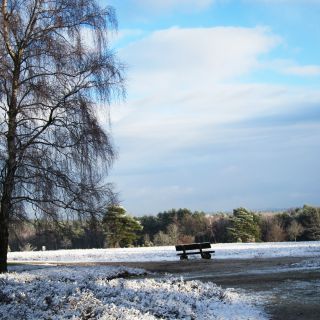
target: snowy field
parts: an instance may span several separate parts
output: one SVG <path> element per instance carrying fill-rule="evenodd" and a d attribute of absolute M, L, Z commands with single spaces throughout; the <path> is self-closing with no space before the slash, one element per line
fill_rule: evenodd
<path fill-rule="evenodd" d="M 224 290 L 212 283 L 202 283 L 198 281 L 185 281 L 179 278 L 167 277 L 160 279 L 141 278 L 129 279 L 128 275 L 141 275 L 144 270 L 119 267 L 102 266 L 88 267 L 44 267 L 40 268 L 34 266 L 35 269 L 18 273 L 12 273 L 0 275 L 0 319 L 50 319 L 54 320 L 63 319 L 102 319 L 106 320 L 119 319 L 124 320 L 179 319 L 227 319 L 267 319 L 262 309 L 253 301 L 252 297 L 237 293 L 231 289 Z"/>
<path fill-rule="evenodd" d="M 190 281 L 170 276 L 154 279 L 145 275 L 145 270 L 124 267 L 102 266 L 60 266 L 50 265 L 50 262 L 94 262 L 171 261 L 178 260 L 174 247 L 152 247 L 148 248 L 71 250 L 22 252 L 9 252 L 9 261 L 14 262 L 9 267 L 10 273 L 0 275 L 0 319 L 25 319 L 29 320 L 44 319 L 52 320 L 65 319 L 81 320 L 88 319 L 100 319 L 104 320 L 115 319 L 131 320 L 160 319 L 213 319 L 225 320 L 230 319 L 262 319 L 269 319 L 263 308 L 263 300 L 257 294 L 231 289 L 223 289 L 210 282 Z M 213 248 L 216 252 L 215 259 L 233 259 L 287 257 L 306 257 L 306 260 L 292 266 L 298 269 L 319 269 L 320 242 L 311 242 L 228 244 L 212 244 Z M 22 264 L 28 261 L 35 264 Z M 35 262 L 45 263 L 40 265 Z"/>
<path fill-rule="evenodd" d="M 174 246 L 168 246 L 166 247 L 123 248 L 115 249 L 98 249 L 76 250 L 40 251 L 22 252 L 10 252 L 7 259 L 11 262 L 28 262 L 76 262 L 133 262 L 156 261 L 173 261 L 178 260 Z M 290 242 L 268 243 L 240 243 L 218 244 L 212 244 L 212 249 L 216 251 L 214 259 L 236 259 L 259 258 L 286 257 L 320 257 L 320 241 L 314 241 L 312 242 Z"/>

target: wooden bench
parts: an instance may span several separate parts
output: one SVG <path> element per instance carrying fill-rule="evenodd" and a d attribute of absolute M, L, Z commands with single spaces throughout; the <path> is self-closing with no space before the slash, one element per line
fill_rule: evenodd
<path fill-rule="evenodd" d="M 176 250 L 177 251 L 181 251 L 183 252 L 176 255 L 180 256 L 180 260 L 186 260 L 188 259 L 188 255 L 196 254 L 200 254 L 203 259 L 211 259 L 211 253 L 215 253 L 215 251 L 211 250 L 203 251 L 203 249 L 208 249 L 212 248 L 210 242 L 205 242 L 201 243 L 196 243 L 177 245 L 175 246 Z M 199 250 L 197 251 L 188 252 L 191 250 Z"/>

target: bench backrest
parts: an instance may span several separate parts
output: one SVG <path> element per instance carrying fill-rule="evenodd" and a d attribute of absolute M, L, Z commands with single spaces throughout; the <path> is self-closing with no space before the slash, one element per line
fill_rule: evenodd
<path fill-rule="evenodd" d="M 205 242 L 201 243 L 195 243 L 179 245 L 174 246 L 176 247 L 176 251 L 192 250 L 201 249 L 199 248 L 204 249 L 211 248 L 211 246 L 210 242 Z"/>

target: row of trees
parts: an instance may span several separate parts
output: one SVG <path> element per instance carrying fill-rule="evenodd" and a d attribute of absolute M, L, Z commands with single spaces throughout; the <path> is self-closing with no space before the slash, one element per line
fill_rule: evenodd
<path fill-rule="evenodd" d="M 187 209 L 172 210 L 160 213 L 156 216 L 145 216 L 139 219 L 143 228 L 144 238 L 140 243 L 145 245 L 149 244 L 160 245 L 164 245 L 197 241 L 209 241 L 214 243 L 235 242 L 264 242 L 287 241 L 299 241 L 320 240 L 320 208 L 305 206 L 302 208 L 292 209 L 277 213 L 267 212 L 253 212 L 243 208 L 235 209 L 232 214 L 220 213 L 209 215 L 203 212 L 192 212 Z"/>
<path fill-rule="evenodd" d="M 184 209 L 166 211 L 153 216 L 146 216 L 135 218 L 129 215 L 122 206 L 109 206 L 104 215 L 99 218 L 93 218 L 82 220 L 62 221 L 58 222 L 46 219 L 41 219 L 26 223 L 12 224 L 9 241 L 10 249 L 14 251 L 40 249 L 44 246 L 49 249 L 94 248 L 139 246 L 172 245 L 179 243 L 188 243 L 196 241 L 209 241 L 213 243 L 236 242 L 260 242 L 320 240 L 320 208 L 308 206 L 296 209 L 292 209 L 277 213 L 264 212 L 256 213 L 243 208 L 235 209 L 232 214 L 220 213 L 212 214 Z"/>
<path fill-rule="evenodd" d="M 12 224 L 10 229 L 9 246 L 10 250 L 14 251 L 25 250 L 40 250 L 44 246 L 47 250 L 66 249 L 94 248 L 115 247 L 125 247 L 135 245 L 140 237 L 139 232 L 143 229 L 138 220 L 132 217 L 126 213 L 125 209 L 119 206 L 109 206 L 104 215 L 99 218 L 92 217 L 84 220 L 60 221 L 56 221 L 45 218 L 17 224 Z"/>

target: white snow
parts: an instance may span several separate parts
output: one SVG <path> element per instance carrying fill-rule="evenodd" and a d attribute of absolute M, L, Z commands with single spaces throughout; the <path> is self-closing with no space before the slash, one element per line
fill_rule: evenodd
<path fill-rule="evenodd" d="M 140 275 L 144 270 L 119 267 L 101 266 L 79 267 L 45 267 L 17 273 L 0 274 L 0 319 L 74 319 L 102 319 L 106 320 L 115 319 L 131 320 L 172 319 L 257 319 L 267 319 L 261 308 L 253 304 L 251 298 L 243 294 L 239 294 L 231 289 L 224 290 L 212 283 L 202 283 L 198 281 L 186 281 L 178 278 L 168 277 L 161 279 L 139 278 L 132 279 L 124 278 L 116 278 L 119 276 Z"/>
<path fill-rule="evenodd" d="M 141 274 L 145 274 L 145 270 L 122 267 L 102 266 L 53 266 L 49 263 L 62 262 L 110 262 L 151 261 L 178 260 L 174 246 L 164 247 L 109 249 L 69 250 L 26 252 L 10 252 L 8 256 L 10 262 L 23 262 L 9 266 L 11 273 L 0 275 L 0 319 L 50 319 L 54 320 L 63 319 L 100 319 L 104 320 L 115 319 L 131 320 L 170 319 L 266 319 L 258 297 L 244 292 L 231 289 L 222 289 L 212 283 L 204 283 L 197 281 L 186 281 L 182 279 L 167 276 L 161 279 L 152 279 Z M 213 248 L 216 252 L 215 259 L 231 259 L 285 257 L 307 257 L 301 262 L 288 267 L 298 269 L 319 268 L 320 256 L 320 241 L 314 242 L 251 243 L 212 244 Z M 33 265 L 23 264 L 30 261 Z M 133 274 L 136 278 L 127 278 Z M 42 265 L 35 265 L 36 261 Z"/>
<path fill-rule="evenodd" d="M 178 260 L 174 246 L 169 246 L 165 247 L 152 247 L 130 248 L 104 249 L 91 249 L 44 251 L 16 252 L 10 252 L 7 259 L 11 262 L 24 262 L 28 261 L 33 262 L 97 262 L 128 262 L 159 261 L 173 261 Z M 239 243 L 217 244 L 212 244 L 212 249 L 216 251 L 214 259 L 235 259 L 258 258 L 285 257 L 320 257 L 320 241 L 308 242 L 289 242 L 267 243 Z M 199 258 L 198 255 L 193 258 Z"/>

